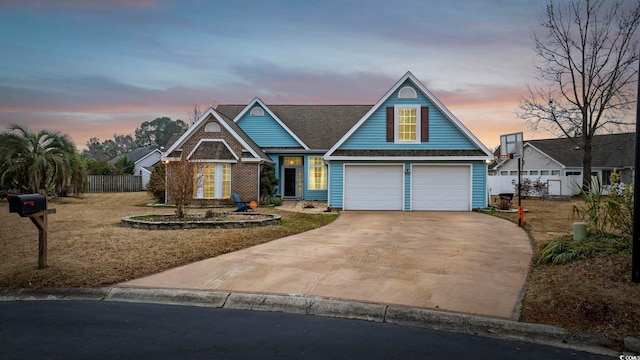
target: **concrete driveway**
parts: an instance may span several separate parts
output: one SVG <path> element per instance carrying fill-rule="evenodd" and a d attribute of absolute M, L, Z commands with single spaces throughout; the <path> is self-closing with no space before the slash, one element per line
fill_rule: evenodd
<path fill-rule="evenodd" d="M 525 232 L 514 224 L 491 216 L 473 212 L 347 212 L 341 213 L 337 220 L 325 227 L 280 239 L 240 251 L 205 260 L 118 285 L 125 287 L 140 287 L 311 295 L 437 309 L 505 318 L 513 318 L 528 272 L 532 254 L 530 242 Z"/>

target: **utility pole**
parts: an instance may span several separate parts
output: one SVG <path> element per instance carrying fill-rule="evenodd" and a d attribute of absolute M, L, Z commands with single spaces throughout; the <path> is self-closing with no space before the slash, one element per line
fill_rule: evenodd
<path fill-rule="evenodd" d="M 640 200 L 638 197 L 638 190 L 640 182 L 640 125 L 640 78 L 638 84 L 637 100 L 636 119 L 635 148 L 634 181 L 634 203 L 633 224 L 632 247 L 632 281 L 640 284 Z M 640 60 L 639 62 L 639 71 L 640 69 Z"/>

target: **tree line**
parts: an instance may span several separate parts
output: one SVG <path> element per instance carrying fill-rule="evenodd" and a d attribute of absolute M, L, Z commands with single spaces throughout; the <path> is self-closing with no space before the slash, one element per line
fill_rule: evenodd
<path fill-rule="evenodd" d="M 184 121 L 162 117 L 151 121 L 145 121 L 135 131 L 133 136 L 114 134 L 114 138 L 100 142 L 99 138 L 91 138 L 87 143 L 87 147 L 80 153 L 67 134 L 49 130 L 32 131 L 26 127 L 16 124 L 9 126 L 6 131 L 0 134 L 0 198 L 10 193 L 35 193 L 43 190 L 50 195 L 63 196 L 82 193 L 86 187 L 89 174 L 133 174 L 134 162 L 125 156 L 137 147 L 155 144 L 164 147 L 174 133 L 184 132 L 188 127 Z M 108 162 L 117 158 L 115 162 Z"/>

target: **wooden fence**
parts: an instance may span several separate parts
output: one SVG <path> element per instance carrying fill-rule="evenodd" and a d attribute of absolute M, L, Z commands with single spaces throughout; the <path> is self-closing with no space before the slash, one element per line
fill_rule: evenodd
<path fill-rule="evenodd" d="M 87 190 L 88 193 L 106 192 L 133 192 L 142 191 L 142 177 L 135 175 L 89 175 L 89 184 Z"/>

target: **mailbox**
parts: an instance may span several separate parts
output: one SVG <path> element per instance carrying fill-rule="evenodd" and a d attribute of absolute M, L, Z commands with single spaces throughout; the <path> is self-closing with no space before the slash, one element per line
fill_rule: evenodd
<path fill-rule="evenodd" d="M 30 214 L 45 210 L 46 210 L 46 196 L 39 194 L 25 194 L 21 195 L 15 195 L 8 198 L 9 204 L 9 212 L 13 213 L 24 214 Z"/>

